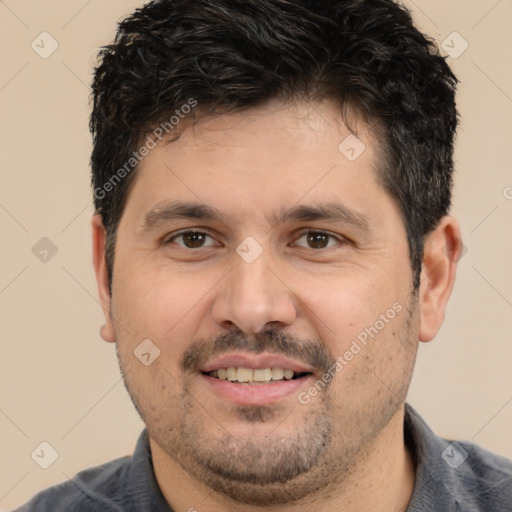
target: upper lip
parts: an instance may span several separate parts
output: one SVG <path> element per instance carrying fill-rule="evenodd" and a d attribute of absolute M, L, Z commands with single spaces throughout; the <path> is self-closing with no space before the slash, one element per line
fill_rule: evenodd
<path fill-rule="evenodd" d="M 224 354 L 206 363 L 200 370 L 201 372 L 208 373 L 219 368 L 240 367 L 253 369 L 272 368 L 281 368 L 291 370 L 297 373 L 313 373 L 313 368 L 299 363 L 283 356 L 268 354 L 259 354 L 259 355 L 244 353 L 231 353 Z"/>

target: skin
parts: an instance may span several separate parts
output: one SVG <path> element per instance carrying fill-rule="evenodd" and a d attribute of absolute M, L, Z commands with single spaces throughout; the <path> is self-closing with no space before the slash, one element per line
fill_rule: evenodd
<path fill-rule="evenodd" d="M 273 102 L 241 113 L 202 120 L 195 128 L 186 127 L 177 141 L 155 147 L 141 163 L 119 225 L 110 297 L 105 262 L 105 234 L 99 215 L 93 218 L 94 263 L 106 322 L 100 333 L 106 341 L 115 342 L 126 386 L 149 431 L 156 478 L 169 505 L 176 511 L 313 511 L 328 510 L 387 512 L 405 510 L 414 488 L 414 465 L 403 438 L 404 405 L 419 342 L 432 340 L 440 327 L 454 280 L 462 242 L 457 221 L 448 215 L 426 239 L 420 290 L 415 293 L 405 230 L 398 206 L 377 180 L 378 144 L 369 127 L 359 121 L 355 129 L 366 150 L 352 163 L 337 148 L 350 133 L 331 102 L 283 104 Z M 218 395 L 206 384 L 197 367 L 228 349 L 244 349 L 283 354 L 314 369 L 314 375 L 304 380 L 299 389 L 276 402 L 242 407 Z M 299 204 L 323 204 L 336 200 L 367 218 L 367 230 L 346 222 L 322 220 L 274 222 L 272 213 Z M 395 303 L 402 308 L 306 405 L 297 398 L 325 373 L 326 364 L 345 354 L 359 334 L 379 320 Z M 145 230 L 145 214 L 174 200 L 201 202 L 222 211 L 225 220 L 166 219 Z M 142 365 L 132 352 L 146 338 L 160 348 L 160 356 L 149 366 Z M 248 235 L 254 238 L 264 251 L 253 263 L 246 263 L 235 250 Z M 206 234 L 203 246 L 186 237 L 173 238 L 177 231 L 193 228 Z M 321 238 L 322 244 L 308 241 L 307 230 L 326 232 L 335 238 Z M 282 336 L 280 346 L 268 333 Z"/>

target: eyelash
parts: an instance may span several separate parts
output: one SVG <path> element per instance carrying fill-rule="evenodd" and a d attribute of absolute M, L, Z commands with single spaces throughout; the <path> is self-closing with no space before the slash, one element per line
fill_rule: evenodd
<path fill-rule="evenodd" d="M 202 231 L 194 230 L 187 230 L 176 233 L 170 237 L 163 240 L 162 245 L 168 245 L 178 238 L 188 234 L 196 234 L 205 235 L 208 237 L 213 239 L 213 237 L 207 233 Z M 307 230 L 302 232 L 301 232 L 297 240 L 309 234 L 317 234 L 326 235 L 330 238 L 337 240 L 338 243 L 346 243 L 346 240 L 327 232 L 319 230 Z M 192 251 L 206 248 L 211 246 L 203 246 L 196 248 L 190 248 L 183 246 L 185 245 L 175 244 L 184 249 L 190 250 Z M 308 248 L 314 251 L 319 251 L 328 249 L 333 247 L 333 245 L 327 245 L 329 246 L 320 249 Z M 307 248 L 309 247 L 300 246 L 303 248 Z"/>

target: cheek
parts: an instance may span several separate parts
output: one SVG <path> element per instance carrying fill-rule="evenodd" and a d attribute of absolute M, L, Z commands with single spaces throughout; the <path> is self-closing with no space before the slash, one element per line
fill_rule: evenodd
<path fill-rule="evenodd" d="M 139 343 L 146 338 L 153 340 L 163 352 L 172 345 L 173 353 L 181 353 L 193 334 L 193 329 L 199 325 L 198 315 L 203 315 L 208 299 L 208 291 L 215 285 L 215 278 L 212 282 L 202 273 L 190 271 L 182 272 L 171 272 L 169 268 L 139 265 L 118 273 L 114 285 L 113 312 L 117 320 L 125 329 L 121 330 L 121 339 L 126 339 L 126 332 L 130 332 L 130 345 Z M 177 346 L 181 339 L 184 346 Z"/>
<path fill-rule="evenodd" d="M 386 319 L 396 316 L 392 305 L 400 301 L 400 292 L 390 284 L 381 281 L 373 276 L 364 275 L 358 272 L 347 273 L 342 275 L 317 278 L 309 278 L 308 282 L 301 289 L 300 302 L 304 305 L 303 313 L 319 335 L 329 347 L 334 356 L 342 354 L 348 349 L 352 341 L 358 337 L 364 338 L 364 333 L 378 322 L 377 327 L 381 327 L 380 321 L 380 315 L 391 309 L 390 313 Z M 389 321 L 389 326 L 393 326 L 394 322 Z"/>

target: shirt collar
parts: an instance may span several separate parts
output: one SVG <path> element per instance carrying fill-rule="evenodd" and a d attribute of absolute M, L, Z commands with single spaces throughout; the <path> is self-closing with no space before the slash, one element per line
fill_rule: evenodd
<path fill-rule="evenodd" d="M 425 510 L 441 510 L 448 512 L 454 510 L 453 494 L 458 485 L 456 473 L 443 458 L 443 453 L 448 447 L 450 443 L 436 435 L 429 427 L 423 419 L 410 405 L 406 403 L 404 421 L 404 437 L 406 445 L 412 454 L 415 467 L 415 485 L 407 512 L 421 512 Z"/>
<path fill-rule="evenodd" d="M 148 430 L 144 429 L 137 442 L 133 455 L 128 480 L 130 488 L 129 492 L 133 501 L 133 511 L 148 510 L 156 512 L 172 512 L 161 491 L 156 480 L 151 454 Z"/>

